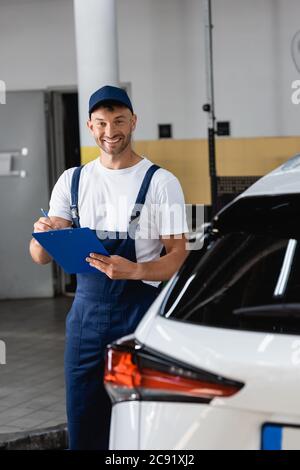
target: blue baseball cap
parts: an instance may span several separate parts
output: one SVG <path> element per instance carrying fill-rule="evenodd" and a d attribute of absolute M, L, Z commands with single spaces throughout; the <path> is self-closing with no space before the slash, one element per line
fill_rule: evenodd
<path fill-rule="evenodd" d="M 121 104 L 127 107 L 133 114 L 133 108 L 130 100 L 125 90 L 114 86 L 106 86 L 102 87 L 96 91 L 90 96 L 89 103 L 89 114 L 91 114 L 93 110 L 100 106 L 102 102 L 109 101 L 113 101 Z"/>

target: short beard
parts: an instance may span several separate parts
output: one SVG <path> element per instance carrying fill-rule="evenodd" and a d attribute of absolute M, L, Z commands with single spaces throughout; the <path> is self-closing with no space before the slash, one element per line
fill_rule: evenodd
<path fill-rule="evenodd" d="M 99 142 L 97 142 L 97 143 L 103 151 L 107 154 L 112 156 L 116 156 L 122 154 L 126 148 L 127 148 L 131 141 L 132 136 L 131 132 L 130 134 L 128 134 L 126 138 L 123 142 L 121 146 L 121 147 L 114 149 L 116 150 L 111 150 L 110 149 L 109 154 L 103 145 Z"/>

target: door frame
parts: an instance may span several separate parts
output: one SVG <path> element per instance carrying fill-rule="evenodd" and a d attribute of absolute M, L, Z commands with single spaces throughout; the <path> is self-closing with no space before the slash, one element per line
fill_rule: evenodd
<path fill-rule="evenodd" d="M 64 87 L 52 87 L 47 89 L 44 94 L 46 128 L 47 140 L 48 168 L 50 195 L 52 189 L 60 175 L 66 170 L 65 159 L 65 154 L 63 126 L 63 95 L 68 94 L 78 93 L 78 88 L 75 86 L 66 86 Z M 54 295 L 74 296 L 74 294 L 66 291 L 66 282 L 67 276 L 63 270 L 55 263 L 52 263 L 53 269 L 53 273 Z"/>

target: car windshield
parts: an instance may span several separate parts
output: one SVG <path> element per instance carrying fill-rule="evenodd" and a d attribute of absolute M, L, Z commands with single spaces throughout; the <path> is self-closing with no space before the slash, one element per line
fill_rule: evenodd
<path fill-rule="evenodd" d="M 217 327 L 287 333 L 300 333 L 300 238 L 281 229 L 271 234 L 269 230 L 264 233 L 261 224 L 258 232 L 237 231 L 231 232 L 226 230 L 203 248 L 202 252 L 192 252 L 170 288 L 161 311 L 165 318 Z"/>

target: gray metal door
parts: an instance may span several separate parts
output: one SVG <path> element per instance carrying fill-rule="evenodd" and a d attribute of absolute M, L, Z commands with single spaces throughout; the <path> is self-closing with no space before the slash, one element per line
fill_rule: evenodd
<path fill-rule="evenodd" d="M 53 297 L 52 265 L 38 266 L 32 262 L 28 248 L 34 221 L 41 216 L 40 207 L 48 208 L 49 195 L 45 116 L 44 107 L 44 95 L 42 91 L 27 91 L 23 92 L 8 92 L 6 96 L 6 104 L 0 104 L 0 247 L 0 299 L 39 297 Z M 17 151 L 11 162 L 12 175 L 5 169 L 5 152 Z M 28 148 L 28 155 L 17 155 L 22 148 Z M 20 177 L 18 172 L 26 171 L 26 177 Z"/>

